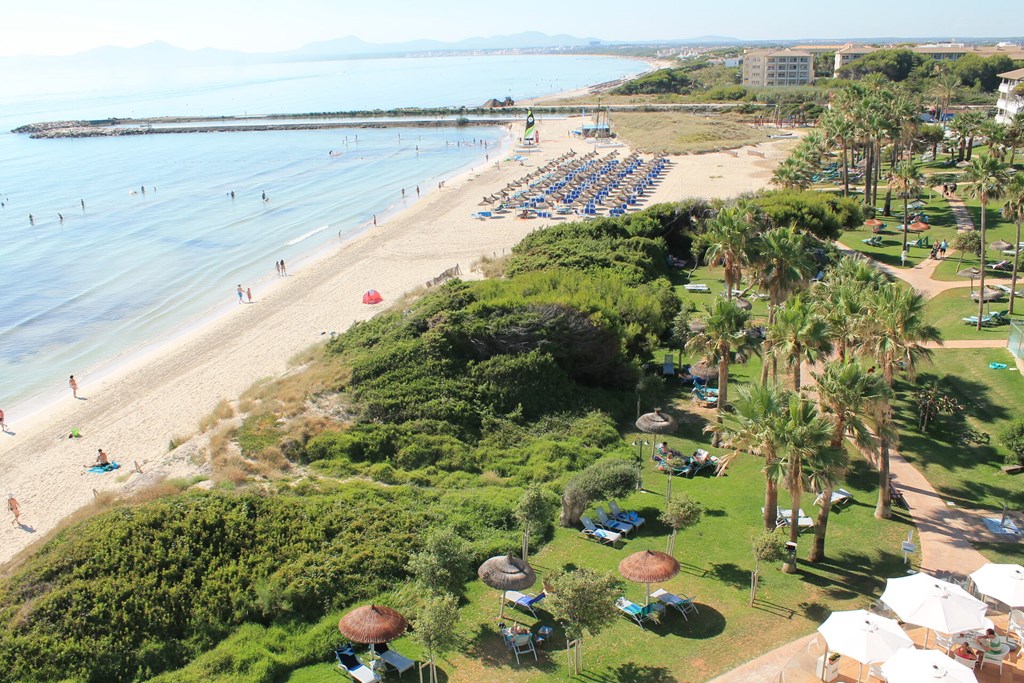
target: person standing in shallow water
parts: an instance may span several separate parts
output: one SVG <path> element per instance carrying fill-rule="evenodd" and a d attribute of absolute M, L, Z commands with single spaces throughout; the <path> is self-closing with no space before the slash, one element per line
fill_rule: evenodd
<path fill-rule="evenodd" d="M 275 261 L 275 266 L 276 272 L 279 277 L 281 276 L 281 266 L 280 261 Z"/>
<path fill-rule="evenodd" d="M 70 375 L 69 382 L 69 386 L 73 393 L 73 397 L 77 399 L 77 394 L 78 386 L 77 382 L 74 377 L 74 375 Z"/>
<path fill-rule="evenodd" d="M 252 303 L 252 295 L 251 288 L 246 288 L 246 293 L 247 299 L 250 304 Z"/>
<path fill-rule="evenodd" d="M 240 283 L 239 285 L 238 283 L 236 292 L 237 290 L 238 303 L 241 304 L 243 303 L 244 291 Z"/>
<path fill-rule="evenodd" d="M 286 265 L 285 267 L 285 262 L 283 259 L 280 261 L 281 267 L 281 272 L 282 276 L 287 276 Z"/>

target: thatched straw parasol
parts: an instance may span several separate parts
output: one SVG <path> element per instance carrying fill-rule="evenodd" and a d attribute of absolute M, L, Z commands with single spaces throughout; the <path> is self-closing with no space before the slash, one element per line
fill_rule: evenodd
<path fill-rule="evenodd" d="M 880 219 L 872 218 L 865 221 L 864 224 L 865 225 L 873 228 L 882 226 L 884 223 Z"/>
<path fill-rule="evenodd" d="M 636 421 L 637 428 L 646 433 L 657 433 L 661 434 L 674 432 L 678 425 L 676 420 L 672 417 L 663 413 L 660 408 L 656 408 L 653 412 L 641 415 Z"/>
<path fill-rule="evenodd" d="M 718 368 L 709 365 L 706 360 L 702 360 L 690 368 L 690 374 L 703 380 L 707 381 L 718 376 Z"/>
<path fill-rule="evenodd" d="M 973 280 L 981 275 L 981 270 L 976 267 L 970 267 L 961 270 L 957 272 L 958 276 L 971 279 L 971 292 L 973 293 Z"/>
<path fill-rule="evenodd" d="M 1004 241 L 1000 240 L 990 244 L 989 248 L 996 251 L 1002 252 L 1013 248 L 1013 245 Z"/>
<path fill-rule="evenodd" d="M 986 302 L 997 301 L 1003 298 L 1006 295 L 1003 291 L 986 287 L 983 293 L 984 300 Z M 973 301 L 977 302 L 979 297 L 982 293 L 972 291 L 969 296 Z"/>
<path fill-rule="evenodd" d="M 909 225 L 907 229 L 911 232 L 922 232 L 930 229 L 930 225 L 921 221 L 917 221 Z"/>
<path fill-rule="evenodd" d="M 504 592 L 509 590 L 522 591 L 532 587 L 536 581 L 536 575 L 529 563 L 511 554 L 503 556 L 495 556 L 485 561 L 478 569 L 478 577 L 489 587 L 502 591 L 499 619 L 503 617 L 504 599 Z"/>
<path fill-rule="evenodd" d="M 346 614 L 339 622 L 338 627 L 340 633 L 354 642 L 366 644 L 386 643 L 402 635 L 408 627 L 408 622 L 405 617 L 395 610 L 388 607 L 375 605 L 367 605 L 355 609 Z"/>
<path fill-rule="evenodd" d="M 665 581 L 677 575 L 680 570 L 679 562 L 669 554 L 658 551 L 647 550 L 634 553 L 622 560 L 619 565 L 619 572 L 626 579 L 633 582 L 646 584 L 646 600 L 645 604 L 649 604 L 651 582 Z"/>

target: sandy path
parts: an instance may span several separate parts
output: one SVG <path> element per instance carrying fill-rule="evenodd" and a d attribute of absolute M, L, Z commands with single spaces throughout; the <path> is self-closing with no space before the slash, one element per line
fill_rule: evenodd
<path fill-rule="evenodd" d="M 285 372 L 289 358 L 323 339 L 322 332 L 344 331 L 354 321 L 370 317 L 379 309 L 361 304 L 362 292 L 376 287 L 390 302 L 458 263 L 465 275 L 481 254 L 503 253 L 531 231 L 551 222 L 507 217 L 483 221 L 470 218 L 481 199 L 572 148 L 581 153 L 590 147 L 567 133 L 580 119 L 540 121 L 544 152 L 531 155 L 524 165 L 493 162 L 447 184 L 393 219 L 295 273 L 251 305 L 241 305 L 223 317 L 101 379 L 79 376 L 81 401 L 68 395 L 29 420 L 7 413 L 16 435 L 0 435 L 0 492 L 14 491 L 22 507 L 24 526 L 0 523 L 0 562 L 4 562 L 93 499 L 94 490 L 118 492 L 140 477 L 127 467 L 113 474 L 83 474 L 83 465 L 93 461 L 100 446 L 120 463 L 145 462 L 145 482 L 169 474 L 179 476 L 197 467 L 167 449 L 172 435 L 195 433 L 197 424 L 222 398 L 235 398 L 258 379 Z M 765 185 L 779 156 L 771 145 L 761 145 L 769 159 L 728 154 L 676 157 L 650 201 L 671 201 L 687 196 L 725 197 Z M 71 427 L 82 429 L 82 439 L 67 439 Z M 224 296 L 232 300 L 234 283 L 225 281 Z M 622 156 L 630 150 L 616 147 Z"/>

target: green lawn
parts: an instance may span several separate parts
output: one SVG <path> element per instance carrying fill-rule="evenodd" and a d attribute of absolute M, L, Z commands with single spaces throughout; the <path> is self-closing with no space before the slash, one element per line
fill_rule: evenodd
<path fill-rule="evenodd" d="M 1000 470 L 1006 451 L 998 442 L 998 435 L 1005 424 L 1018 415 L 1021 398 L 1024 394 L 1024 380 L 1016 370 L 1012 357 L 1004 348 L 990 349 L 942 349 L 934 352 L 933 362 L 921 368 L 914 385 L 919 386 L 937 379 L 965 405 L 964 413 L 956 416 L 943 416 L 923 435 L 917 428 L 917 408 L 911 404 L 910 386 L 904 382 L 899 388 L 903 400 L 897 405 L 896 418 L 900 431 L 900 450 L 904 457 L 921 470 L 936 490 L 960 506 L 1000 509 L 1005 502 L 1015 511 L 1024 507 L 1024 477 L 1006 475 Z M 990 370 L 988 364 L 993 361 L 1008 364 L 1007 370 Z M 983 435 L 988 435 L 989 442 L 985 444 Z"/>
<path fill-rule="evenodd" d="M 928 322 L 938 327 L 944 340 L 987 339 L 998 339 L 1007 340 L 1009 326 L 985 327 L 979 332 L 975 326 L 963 323 L 962 318 L 977 315 L 979 305 L 969 298 L 970 288 L 958 288 L 940 293 L 926 302 L 926 318 Z M 1008 302 L 1004 301 L 987 304 L 987 309 L 993 312 L 1007 310 Z M 1024 301 L 1018 301 L 1015 306 L 1017 314 L 1012 317 L 1020 321 L 1024 317 L 1019 313 L 1024 312 Z"/>
<path fill-rule="evenodd" d="M 886 234 L 881 235 L 883 242 L 881 247 L 875 247 L 864 244 L 862 240 L 875 236 L 870 227 L 861 225 L 858 229 L 844 231 L 841 241 L 849 247 L 890 266 L 900 267 L 901 261 L 903 220 L 896 215 L 902 213 L 902 200 L 894 197 L 892 201 L 891 212 L 895 215 L 887 217 L 882 215 L 882 209 L 884 205 L 884 188 L 880 188 L 876 218 L 883 221 Z M 956 232 L 955 222 L 947 202 L 941 195 L 925 189 L 920 199 L 925 203 L 922 210 L 929 218 L 931 229 L 920 233 L 908 233 L 908 243 L 912 243 L 920 237 L 928 237 L 930 245 L 944 240 L 951 241 Z M 913 267 L 929 257 L 930 247 L 918 247 L 910 246 L 907 267 Z"/>

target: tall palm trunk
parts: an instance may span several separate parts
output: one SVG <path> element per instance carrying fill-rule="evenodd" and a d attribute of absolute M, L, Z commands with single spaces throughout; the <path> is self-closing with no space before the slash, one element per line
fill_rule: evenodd
<path fill-rule="evenodd" d="M 985 299 L 984 295 L 985 287 L 985 262 L 986 240 L 986 229 L 987 197 L 983 197 L 981 203 L 981 228 L 980 233 L 981 245 L 980 254 L 979 299 L 978 318 L 976 330 L 980 332 L 982 328 L 982 318 L 984 314 Z"/>
<path fill-rule="evenodd" d="M 908 198 L 909 192 L 903 192 L 903 242 L 902 247 L 903 251 L 907 251 L 908 235 Z"/>
<path fill-rule="evenodd" d="M 1017 281 L 1018 269 L 1018 265 L 1020 257 L 1021 225 L 1021 221 L 1016 221 L 1016 235 L 1014 251 L 1014 259 L 1011 282 L 1011 288 L 1009 306 L 1009 313 L 1014 315 L 1014 305 Z"/>
<path fill-rule="evenodd" d="M 801 372 L 802 346 L 799 344 L 794 344 L 794 367 L 793 371 L 794 389 L 795 392 L 799 393 L 801 385 Z"/>
<path fill-rule="evenodd" d="M 825 542 L 828 522 L 831 506 L 831 497 L 834 489 L 830 481 L 824 485 L 822 493 L 822 504 L 818 514 L 815 526 L 813 544 L 808 559 L 811 562 L 820 562 L 826 558 L 825 551 Z"/>
<path fill-rule="evenodd" d="M 879 496 L 874 516 L 879 519 L 888 519 L 892 516 L 890 491 L 889 487 L 890 479 L 889 448 L 888 438 L 883 435 L 879 437 L 879 460 L 878 464 L 879 480 Z M 884 409 L 888 412 L 888 405 Z"/>
<path fill-rule="evenodd" d="M 848 143 L 845 137 L 842 140 L 842 165 L 843 187 L 843 193 L 844 197 L 849 197 L 849 187 L 848 164 L 847 160 L 848 152 Z"/>
<path fill-rule="evenodd" d="M 766 531 L 773 531 L 776 527 L 778 503 L 778 490 L 776 481 L 767 473 L 776 457 L 772 454 L 770 457 L 766 456 L 766 476 L 765 499 L 763 519 L 764 527 Z"/>
<path fill-rule="evenodd" d="M 864 180 L 865 184 L 864 197 L 864 201 L 865 205 L 871 205 L 871 184 L 873 179 L 872 166 L 872 154 L 873 146 L 869 140 L 866 144 L 864 153 L 865 169 Z"/>

